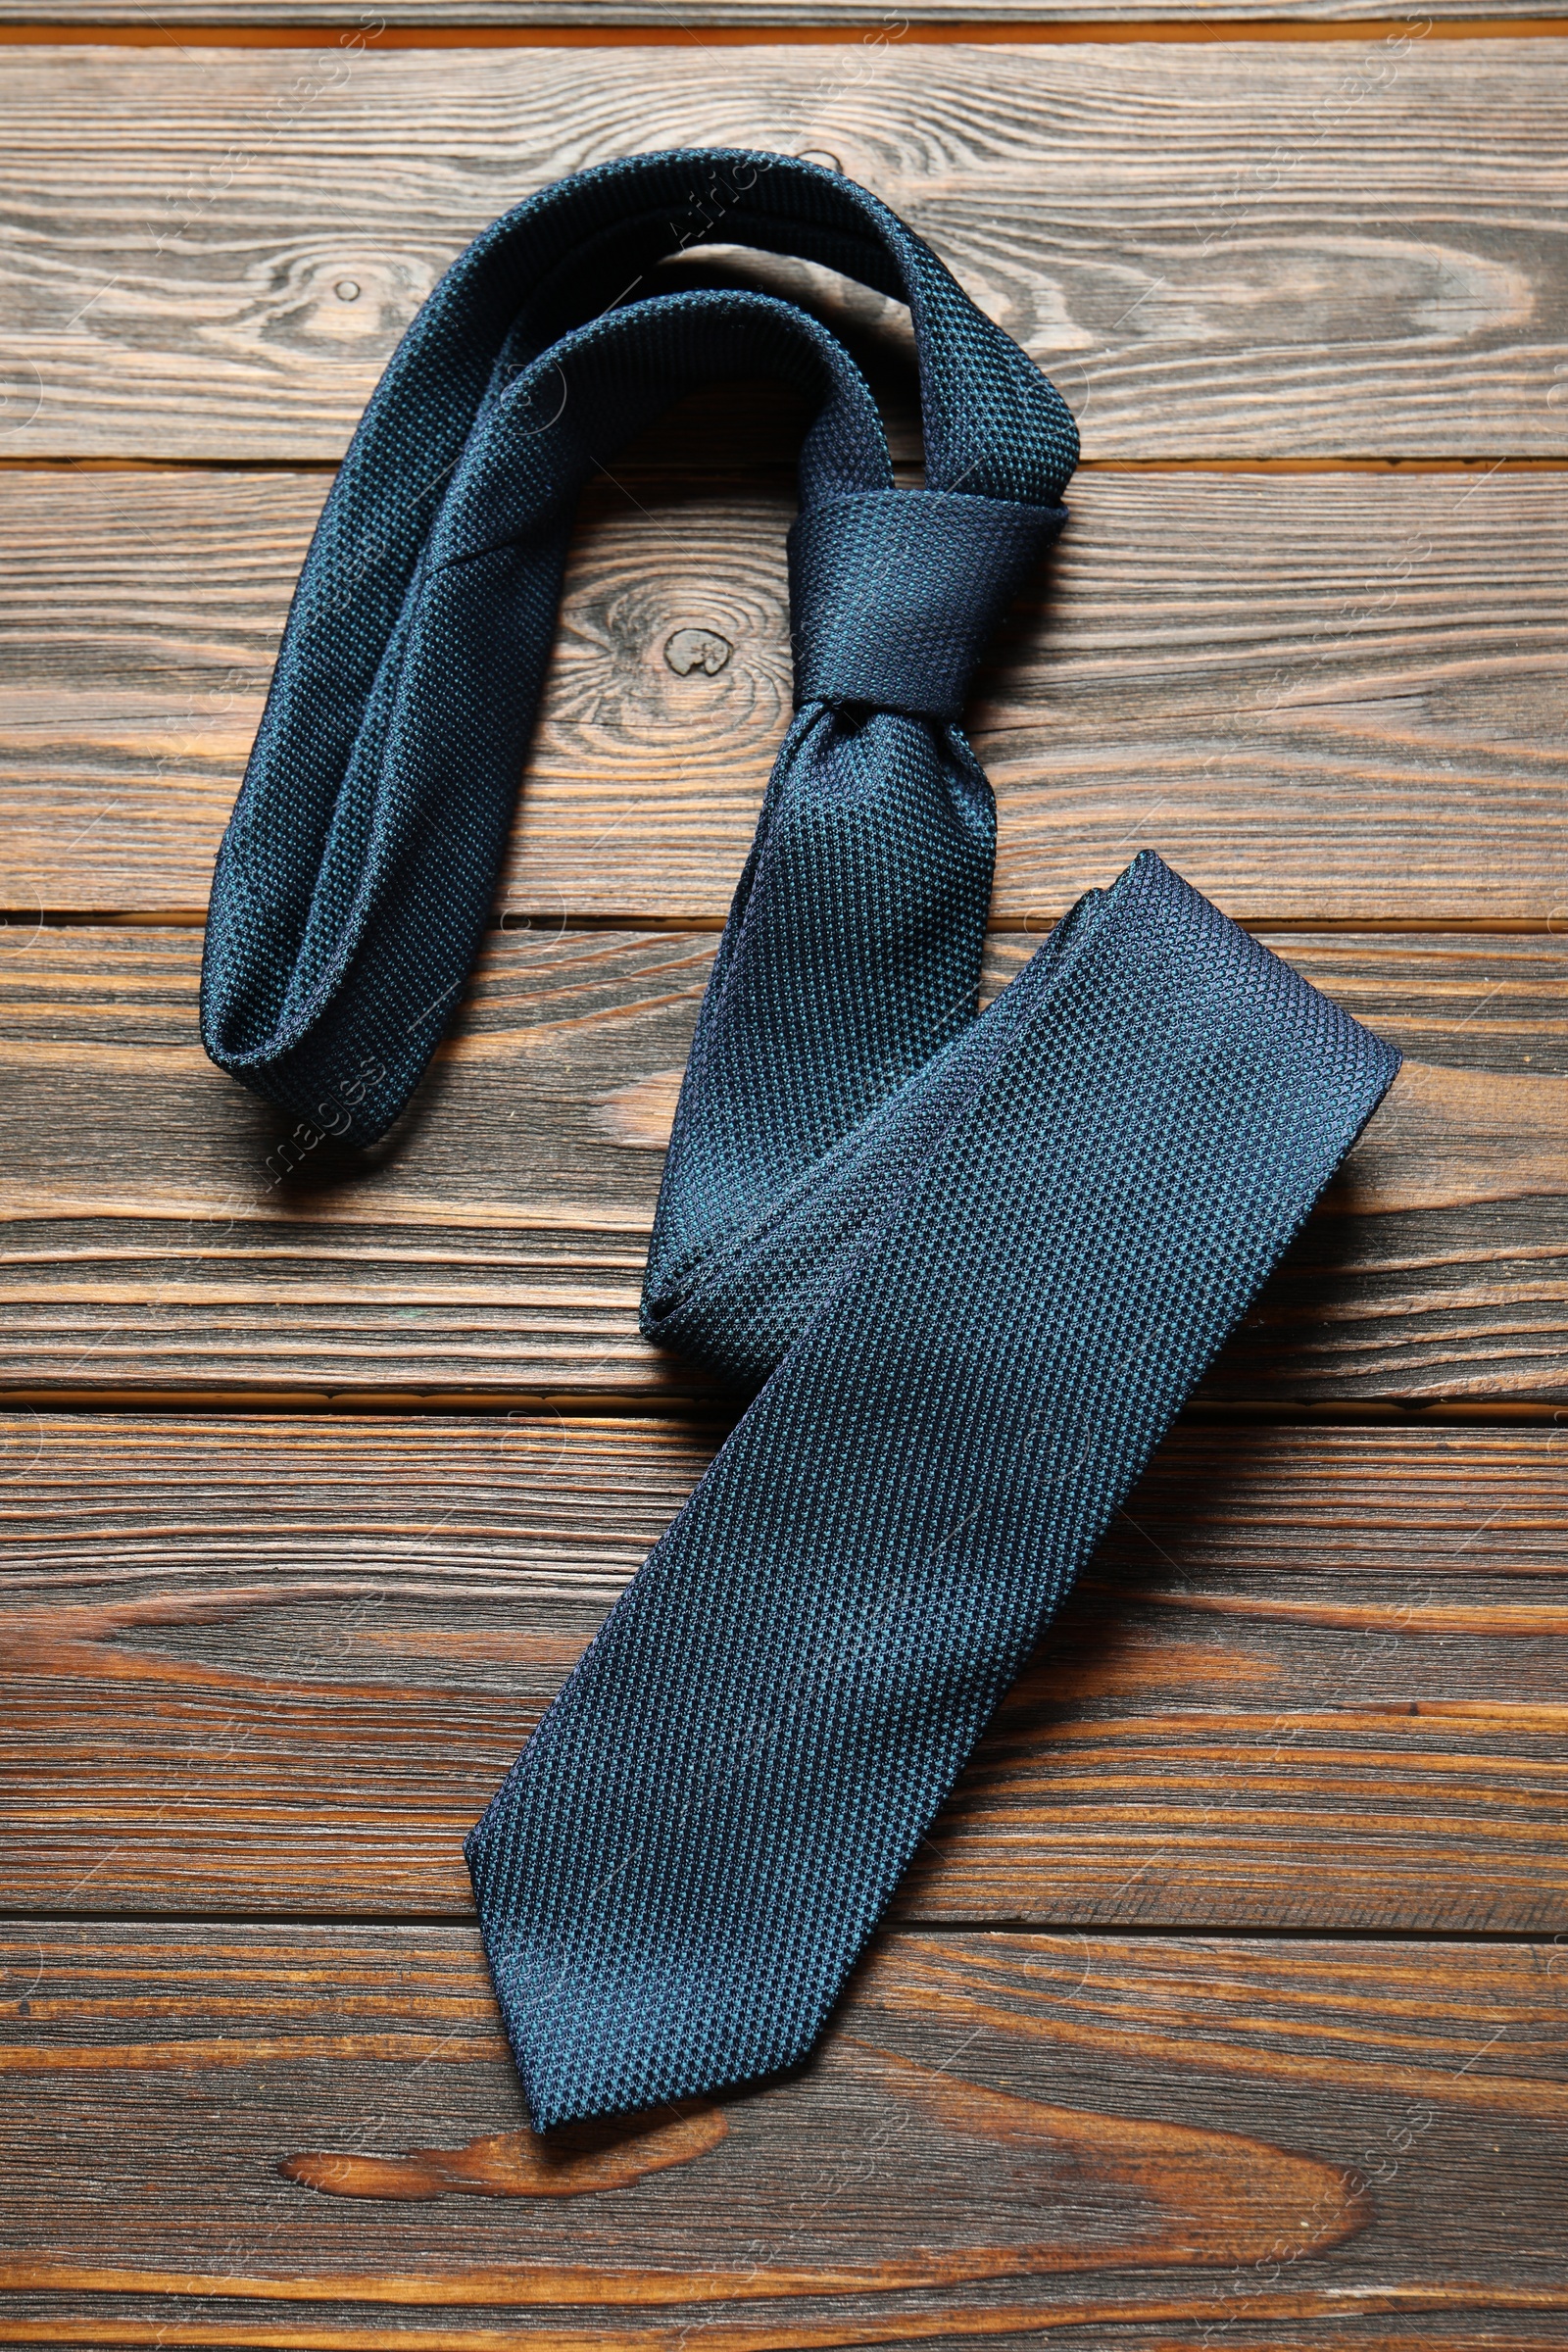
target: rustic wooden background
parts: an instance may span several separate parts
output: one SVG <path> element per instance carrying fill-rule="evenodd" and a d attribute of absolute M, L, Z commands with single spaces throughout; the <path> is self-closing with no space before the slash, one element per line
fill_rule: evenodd
<path fill-rule="evenodd" d="M 1568 30 L 1525 0 L 1359 22 L 1356 0 L 0 0 L 0 1057 L 6 1070 L 0 1503 L 10 1540 L 0 1819 L 0 2345 L 276 2347 L 278 2352 L 769 2352 L 858 2345 L 1059 2343 L 1063 2352 L 1475 2352 L 1568 2344 Z M 601 1612 L 702 1471 L 725 1402 L 635 1338 L 634 1304 L 661 1152 L 697 1000 L 789 701 L 782 541 L 799 422 L 764 385 L 693 401 L 618 460 L 587 502 L 496 925 L 463 1017 L 404 1130 L 368 1163 L 300 1147 L 206 1062 L 195 1029 L 199 923 L 293 578 L 335 460 L 418 301 L 470 236 L 562 172 L 632 149 L 730 140 L 814 154 L 880 190 L 933 240 L 982 302 L 1052 368 L 1083 419 L 1072 526 L 1039 593 L 1009 624 L 975 712 L 1003 810 L 991 984 L 1146 842 L 1376 1022 L 1412 1057 L 1292 1259 L 1124 1514 L 1045 1652 L 1010 1697 L 907 1882 L 819 2057 L 765 2092 L 537 2142 L 497 2034 L 458 1844 Z M 916 455 L 906 328 L 894 309 L 820 272 L 717 252 L 678 267 L 760 279 L 814 303 L 852 337 L 884 398 L 901 464 Z"/>

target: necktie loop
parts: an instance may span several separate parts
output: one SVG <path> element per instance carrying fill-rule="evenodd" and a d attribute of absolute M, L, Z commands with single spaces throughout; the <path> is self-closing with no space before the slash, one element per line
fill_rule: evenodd
<path fill-rule="evenodd" d="M 774 373 L 806 393 L 815 412 L 800 455 L 806 515 L 842 499 L 866 502 L 849 517 L 811 519 L 802 541 L 807 580 L 841 575 L 855 528 L 874 533 L 873 571 L 835 618 L 806 586 L 807 676 L 834 698 L 924 712 L 933 676 L 942 712 L 956 709 L 987 612 L 1006 601 L 971 529 L 969 571 L 916 520 L 925 600 L 909 626 L 896 601 L 875 624 L 855 617 L 909 554 L 878 521 L 877 493 L 897 499 L 881 420 L 850 355 L 806 313 L 759 293 L 677 291 L 657 279 L 660 257 L 716 236 L 834 267 L 907 304 L 917 345 L 926 478 L 954 514 L 981 503 L 1054 509 L 1078 456 L 1073 418 L 1037 366 L 970 302 L 939 259 L 867 190 L 799 159 L 729 150 L 687 150 L 616 160 L 543 191 L 495 223 L 448 272 L 405 336 L 366 412 L 322 513 L 295 600 L 256 745 L 215 872 L 203 967 L 202 1036 L 215 1060 L 292 1115 L 330 1124 L 352 1098 L 352 1140 L 372 1143 L 398 1117 L 458 1004 L 492 907 L 513 806 L 543 681 L 577 489 L 636 430 L 699 380 Z M 959 626 L 970 588 L 978 608 L 972 631 Z M 896 662 L 902 632 L 916 658 Z"/>

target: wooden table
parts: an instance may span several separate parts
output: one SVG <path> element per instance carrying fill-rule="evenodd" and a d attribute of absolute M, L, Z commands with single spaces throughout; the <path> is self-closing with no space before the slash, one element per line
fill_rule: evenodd
<path fill-rule="evenodd" d="M 1564 2123 L 1568 1388 L 1567 25 L 1506 0 L 1482 24 L 1445 0 L 1409 25 L 1354 23 L 1351 0 L 1292 0 L 1266 24 L 1230 0 L 1184 20 L 1156 0 L 789 5 L 773 0 L 58 0 L 48 24 L 3 0 L 0 792 L 4 793 L 4 1485 L 8 1534 L 0 2041 L 6 2081 L 1 2343 L 383 2352 L 723 2352 L 969 2341 L 1091 2352 L 1458 2352 L 1568 2344 Z M 203 1058 L 194 1000 L 205 891 L 307 535 L 353 420 L 418 299 L 492 216 L 567 170 L 632 149 L 712 141 L 810 151 L 887 196 L 1056 376 L 1083 418 L 1086 456 L 1059 560 L 985 673 L 973 730 L 1002 804 L 992 986 L 1076 895 L 1151 844 L 1411 1055 L 1387 1108 L 1138 1494 L 945 1812 L 814 2064 L 763 2093 L 533 2141 L 482 1971 L 459 1842 L 572 1657 L 712 1451 L 726 1403 L 637 1341 L 633 1305 L 670 1108 L 698 997 L 790 698 L 782 550 L 799 416 L 766 386 L 694 400 L 623 456 L 587 501 L 501 906 L 464 1014 L 404 1132 L 354 1167 L 277 1126 Z M 814 272 L 722 254 L 698 261 L 816 301 L 872 368 L 906 468 L 918 443 L 899 316 Z"/>

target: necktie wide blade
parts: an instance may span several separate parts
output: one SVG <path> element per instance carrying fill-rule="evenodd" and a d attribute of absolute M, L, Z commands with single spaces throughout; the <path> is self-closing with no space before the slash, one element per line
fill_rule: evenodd
<path fill-rule="evenodd" d="M 1182 1404 L 1250 1302 L 1395 1075 L 1398 1057 L 1148 855 L 1073 909 L 992 1005 L 975 1010 L 996 843 L 991 791 L 957 723 L 969 678 L 998 620 L 1058 527 L 1077 436 L 1054 390 L 895 216 L 851 182 L 790 159 L 717 152 L 634 158 L 564 181 L 499 221 L 444 278 L 386 370 L 321 516 L 215 882 L 203 989 L 204 1038 L 217 1060 L 280 1104 L 369 1141 L 396 1118 L 448 1021 L 482 934 L 541 685 L 577 488 L 627 435 L 693 385 L 722 374 L 779 373 L 811 404 L 790 557 L 797 702 L 697 1025 L 649 1252 L 642 1328 L 755 1396 L 711 1469 L 612 1612 L 466 1843 L 487 1956 L 536 2127 L 621 2111 L 751 2081 L 804 2056 L 992 1711 Z M 807 255 L 908 302 L 920 360 L 926 486 L 897 487 L 874 404 L 847 353 L 805 313 L 763 295 L 660 290 L 659 255 L 703 234 Z"/>

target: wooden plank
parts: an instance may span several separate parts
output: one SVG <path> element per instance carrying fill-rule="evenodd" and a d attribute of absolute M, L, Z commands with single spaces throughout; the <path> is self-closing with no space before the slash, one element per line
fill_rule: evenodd
<path fill-rule="evenodd" d="M 1568 920 L 1568 518 L 1556 474 L 1234 476 L 1090 473 L 1072 490 L 1072 523 L 1039 591 L 1016 612 L 976 692 L 970 729 L 1000 793 L 999 925 L 1042 924 L 1147 842 L 1245 920 Z M 0 692 L 0 906 L 17 910 L 199 907 L 257 720 L 294 578 L 326 485 L 321 475 L 178 472 L 0 472 L 0 615 L 10 654 Z M 510 918 L 723 918 L 791 702 L 784 538 L 793 504 L 784 482 L 757 470 L 710 481 L 640 472 L 632 499 L 608 484 L 586 502 L 503 896 Z M 714 675 L 666 648 L 693 627 L 731 650 Z"/>
<path fill-rule="evenodd" d="M 1267 17 L 1261 0 L 1204 0 L 1200 19 L 1170 0 L 906 0 L 897 12 L 880 0 L 821 0 L 798 9 L 788 0 L 683 0 L 679 24 L 673 24 L 663 0 L 571 0 L 569 13 L 563 0 L 388 0 L 372 11 L 360 0 L 165 0 L 152 24 L 134 0 L 51 0 L 45 13 L 35 0 L 0 0 L 0 24 L 29 28 L 42 39 L 105 27 L 156 36 L 171 24 L 194 25 L 209 33 L 220 27 L 348 27 L 375 40 L 438 29 L 509 28 L 547 45 L 590 45 L 628 27 L 650 40 L 738 33 L 762 40 L 858 41 L 883 46 L 911 37 L 916 41 L 1007 37 L 1026 41 L 1050 26 L 1077 27 L 1082 38 L 1150 37 L 1205 37 L 1209 23 L 1231 24 L 1248 38 L 1299 37 L 1314 30 L 1343 40 L 1437 30 L 1439 34 L 1561 23 L 1548 0 L 1434 0 L 1418 14 L 1384 8 L 1380 20 L 1368 0 L 1267 0 Z"/>
<path fill-rule="evenodd" d="M 93 1925 L 55 1924 L 7 1936 L 5 1984 L 28 1988 L 0 2023 L 11 2127 L 0 2176 L 30 2206 L 47 2177 L 50 2205 L 0 2263 L 10 2313 L 0 2340 L 333 2347 L 335 2352 L 455 2352 L 456 2347 L 746 2352 L 952 2339 L 1129 2346 L 1442 2347 L 1560 2342 L 1568 2286 L 1561 2243 L 1564 1977 L 1538 1948 L 954 1936 L 884 1937 L 810 2065 L 755 2092 L 538 2141 L 529 2134 L 473 1934 L 453 1929 L 130 1927 L 107 1949 Z"/>
<path fill-rule="evenodd" d="M 443 268 L 493 216 L 563 172 L 632 149 L 711 143 L 829 153 L 927 233 L 981 302 L 1055 371 L 1082 417 L 1090 456 L 1564 453 L 1568 411 L 1557 397 L 1568 251 L 1563 201 L 1568 104 L 1562 40 L 1422 42 L 1412 33 L 1347 51 L 1341 44 L 891 45 L 869 61 L 856 45 L 332 52 L 312 74 L 286 50 L 11 47 L 1 195 L 24 230 L 0 252 L 12 452 L 291 459 L 337 456 L 396 338 Z"/>
<path fill-rule="evenodd" d="M 9 1563 L 0 1671 L 0 1866 L 11 1910 L 470 1915 L 460 1843 L 609 1604 L 705 1468 L 719 1433 L 656 1423 L 580 1423 L 557 1415 L 440 1421 L 20 1416 L 1 1421 Z M 1186 1428 L 1165 1446 L 1038 1658 L 1013 1690 L 898 1897 L 898 1915 L 923 1921 L 1549 1934 L 1568 1929 L 1568 1794 L 1562 1692 L 1568 1639 L 1568 1452 L 1553 1430 Z"/>
<path fill-rule="evenodd" d="M 673 1398 L 708 1393 L 708 1384 L 635 1336 L 637 1293 L 674 1095 L 713 945 L 710 934 L 492 933 L 469 1004 L 397 1135 L 366 1156 L 284 1123 L 206 1061 L 196 1031 L 197 934 L 134 929 L 16 931 L 17 952 L 0 957 L 10 1115 L 3 1138 L 0 1382 L 14 1390 L 222 1390 L 444 1396 Z M 1276 944 L 1415 1054 L 1341 1179 L 1205 1385 L 1209 1398 L 1330 1400 L 1543 1397 L 1564 1393 L 1568 1305 L 1568 1078 L 1563 1075 L 1565 965 L 1555 941 L 1306 939 L 1287 933 Z M 1033 947 L 1022 937 L 996 940 L 990 985 L 998 986 Z"/>

